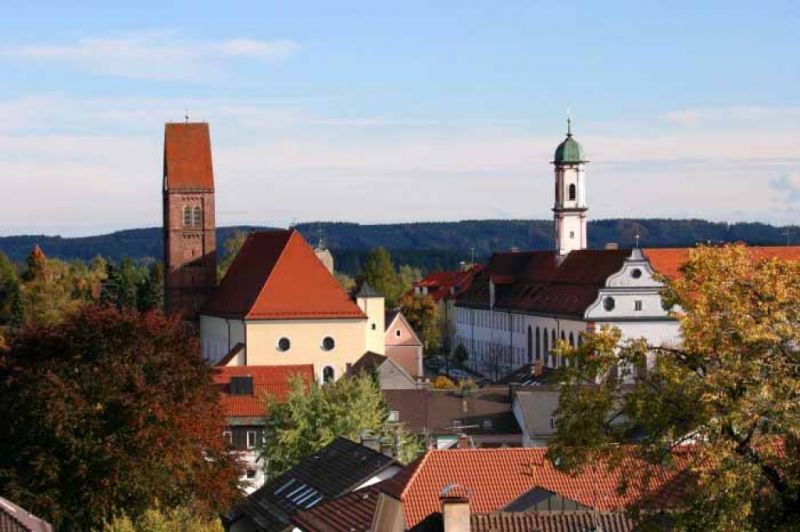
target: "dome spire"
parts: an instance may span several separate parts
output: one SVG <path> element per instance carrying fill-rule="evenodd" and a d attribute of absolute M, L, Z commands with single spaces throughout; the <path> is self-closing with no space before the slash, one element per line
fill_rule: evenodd
<path fill-rule="evenodd" d="M 571 137 L 572 136 L 571 125 L 572 127 L 571 111 L 568 107 L 567 112 L 567 137 Z"/>

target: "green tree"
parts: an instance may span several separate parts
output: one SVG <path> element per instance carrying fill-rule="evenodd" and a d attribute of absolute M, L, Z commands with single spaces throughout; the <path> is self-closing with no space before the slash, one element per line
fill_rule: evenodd
<path fill-rule="evenodd" d="M 421 270 L 407 264 L 403 264 L 398 271 L 398 280 L 402 292 L 406 292 L 410 290 L 414 283 L 422 279 L 423 277 Z"/>
<path fill-rule="evenodd" d="M 137 288 L 137 306 L 140 311 L 145 312 L 152 310 L 163 310 L 164 296 L 164 281 L 163 266 L 161 262 L 155 262 L 150 266 L 147 277 L 141 282 Z"/>
<path fill-rule="evenodd" d="M 122 509 L 135 521 L 158 501 L 167 509 L 188 504 L 200 516 L 225 510 L 237 495 L 240 465 L 221 437 L 225 422 L 208 367 L 200 356 L 198 343 L 190 327 L 157 313 L 146 314 L 109 307 L 84 306 L 56 325 L 31 325 L 12 335 L 0 356 L 0 492 L 64 530 L 87 530 L 99 527 Z"/>
<path fill-rule="evenodd" d="M 642 459 L 669 467 L 675 446 L 691 442 L 690 480 L 685 483 L 681 506 L 674 509 L 674 528 L 688 530 L 752 530 L 797 529 L 800 525 L 800 307 L 800 262 L 758 258 L 756 253 L 739 244 L 718 248 L 702 247 L 692 251 L 679 279 L 669 284 L 662 297 L 680 323 L 681 345 L 649 345 L 644 338 L 621 341 L 620 331 L 609 327 L 585 336 L 583 346 L 575 350 L 561 341 L 558 352 L 574 361 L 562 371 L 560 405 L 556 413 L 556 436 L 548 453 L 566 470 L 578 469 L 597 460 L 618 457 L 622 443 L 640 442 L 635 448 Z M 656 360 L 645 372 L 647 357 Z"/>
<path fill-rule="evenodd" d="M 224 245 L 224 252 L 217 266 L 217 278 L 221 281 L 234 259 L 241 249 L 248 236 L 248 232 L 236 231 L 231 237 L 227 239 Z"/>
<path fill-rule="evenodd" d="M 17 297 L 19 285 L 19 281 L 16 268 L 13 262 L 4 254 L 0 251 L 0 327 L 6 324 L 10 321 L 15 298 Z"/>
<path fill-rule="evenodd" d="M 120 308 L 138 308 L 138 298 L 140 294 L 141 286 L 147 283 L 147 274 L 144 269 L 128 258 L 124 258 L 119 265 L 109 262 L 107 268 L 107 277 L 102 286 L 100 301 L 105 304 Z"/>
<path fill-rule="evenodd" d="M 385 297 L 387 308 L 392 308 L 403 291 L 389 253 L 384 247 L 379 247 L 374 249 L 368 254 L 362 269 L 361 277 L 365 281 L 374 289 Z"/>
<path fill-rule="evenodd" d="M 431 352 L 437 351 L 441 346 L 441 331 L 438 325 L 438 312 L 437 305 L 429 295 L 405 293 L 399 300 L 398 304 L 401 311 L 424 344 L 426 351 Z"/>
<path fill-rule="evenodd" d="M 365 433 L 376 435 L 393 442 L 398 458 L 411 460 L 415 455 L 415 449 L 419 450 L 419 441 L 388 421 L 388 412 L 384 403 L 382 394 L 375 380 L 369 374 L 351 378 L 342 378 L 337 381 L 321 386 L 313 384 L 307 389 L 299 377 L 292 380 L 287 398 L 284 402 L 277 402 L 272 398 L 267 398 L 269 416 L 266 422 L 263 441 L 260 451 L 267 465 L 267 473 L 270 478 L 278 476 L 307 456 L 326 446 L 339 436 L 356 441 Z"/>

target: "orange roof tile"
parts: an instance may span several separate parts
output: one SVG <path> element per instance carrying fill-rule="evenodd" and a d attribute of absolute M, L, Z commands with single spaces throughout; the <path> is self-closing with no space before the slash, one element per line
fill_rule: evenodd
<path fill-rule="evenodd" d="M 210 141 L 209 127 L 207 123 L 168 123 L 165 127 L 164 156 L 164 185 L 167 190 L 213 190 L 214 186 Z"/>
<path fill-rule="evenodd" d="M 545 457 L 546 448 L 504 448 L 494 449 L 432 450 L 384 484 L 383 490 L 402 502 L 407 527 L 412 527 L 440 510 L 440 493 L 445 486 L 456 483 L 464 487 L 470 495 L 471 512 L 488 513 L 500 510 L 533 488 L 540 487 L 600 511 L 617 511 L 651 497 L 663 502 L 674 502 L 675 493 L 669 489 L 685 477 L 681 473 L 686 470 L 689 455 L 685 449 L 675 453 L 677 468 L 670 470 L 647 465 L 633 456 L 633 452 L 622 460 L 628 467 L 610 471 L 602 464 L 597 465 L 595 472 L 588 468 L 574 477 L 560 471 Z M 624 479 L 628 484 L 628 491 L 622 495 L 618 490 Z"/>
<path fill-rule="evenodd" d="M 295 376 L 299 376 L 308 386 L 314 379 L 313 364 L 301 365 L 269 366 L 248 366 L 214 367 L 212 376 L 213 380 L 221 394 L 221 402 L 225 417 L 264 417 L 267 413 L 264 402 L 264 396 L 270 395 L 281 401 L 285 400 L 289 389 L 289 382 Z M 230 378 L 236 376 L 251 376 L 253 380 L 253 395 L 230 395 Z"/>
<path fill-rule="evenodd" d="M 689 253 L 693 248 L 645 248 L 643 251 L 645 256 L 655 270 L 670 279 L 674 279 L 680 277 L 680 269 L 682 265 L 688 261 Z M 800 246 L 751 246 L 747 248 L 753 259 L 775 258 L 783 260 L 800 260 Z"/>
<path fill-rule="evenodd" d="M 298 231 L 286 230 L 255 232 L 250 234 L 219 285 L 210 296 L 201 314 L 242 319 L 364 318 L 364 315 L 318 258 Z"/>

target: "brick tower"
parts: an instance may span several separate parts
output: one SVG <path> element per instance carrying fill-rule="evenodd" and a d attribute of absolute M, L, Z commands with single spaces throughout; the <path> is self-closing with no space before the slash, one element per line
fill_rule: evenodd
<path fill-rule="evenodd" d="M 209 127 L 207 123 L 188 123 L 167 123 L 165 127 L 163 193 L 163 218 L 165 309 L 167 314 L 180 313 L 188 319 L 195 319 L 207 295 L 216 285 L 214 181 L 211 153 Z"/>

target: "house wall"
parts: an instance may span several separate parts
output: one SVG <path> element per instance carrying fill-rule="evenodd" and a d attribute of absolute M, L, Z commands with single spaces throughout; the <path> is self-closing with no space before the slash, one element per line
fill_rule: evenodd
<path fill-rule="evenodd" d="M 228 353 L 232 347 L 239 343 L 245 343 L 245 329 L 243 320 L 221 318 L 212 316 L 200 316 L 200 332 L 203 357 L 213 365 Z M 231 365 L 245 365 L 245 355 L 244 351 L 238 355 L 236 360 L 231 361 Z"/>
<path fill-rule="evenodd" d="M 366 352 L 366 319 L 320 319 L 318 320 L 271 320 L 246 322 L 246 353 L 248 365 L 270 365 L 313 364 L 316 377 L 321 382 L 324 368 L 330 365 L 334 370 L 336 380 L 345 373 L 348 364 L 352 364 Z M 335 347 L 329 351 L 322 350 L 322 340 L 329 335 L 335 342 Z M 291 347 L 284 352 L 278 350 L 278 340 L 285 337 L 291 341 Z"/>
<path fill-rule="evenodd" d="M 384 339 L 385 323 L 385 300 L 381 297 L 370 297 L 368 298 L 357 298 L 356 302 L 361 310 L 367 315 L 366 334 L 366 351 L 370 351 L 377 354 L 385 354 L 385 343 Z"/>
<path fill-rule="evenodd" d="M 423 376 L 422 358 L 423 358 L 423 347 L 414 333 L 406 321 L 399 316 L 397 316 L 392 323 L 387 325 L 384 338 L 385 346 L 385 354 L 401 366 L 411 375 L 415 377 L 419 377 Z"/>
<path fill-rule="evenodd" d="M 406 530 L 404 512 L 400 501 L 384 493 L 380 493 L 373 521 L 370 530 L 377 532 L 401 532 Z"/>
<path fill-rule="evenodd" d="M 422 348 L 419 346 L 387 346 L 385 355 L 393 360 L 397 364 L 403 368 L 407 373 L 413 377 L 422 377 L 422 371 L 421 365 L 422 355 Z"/>

